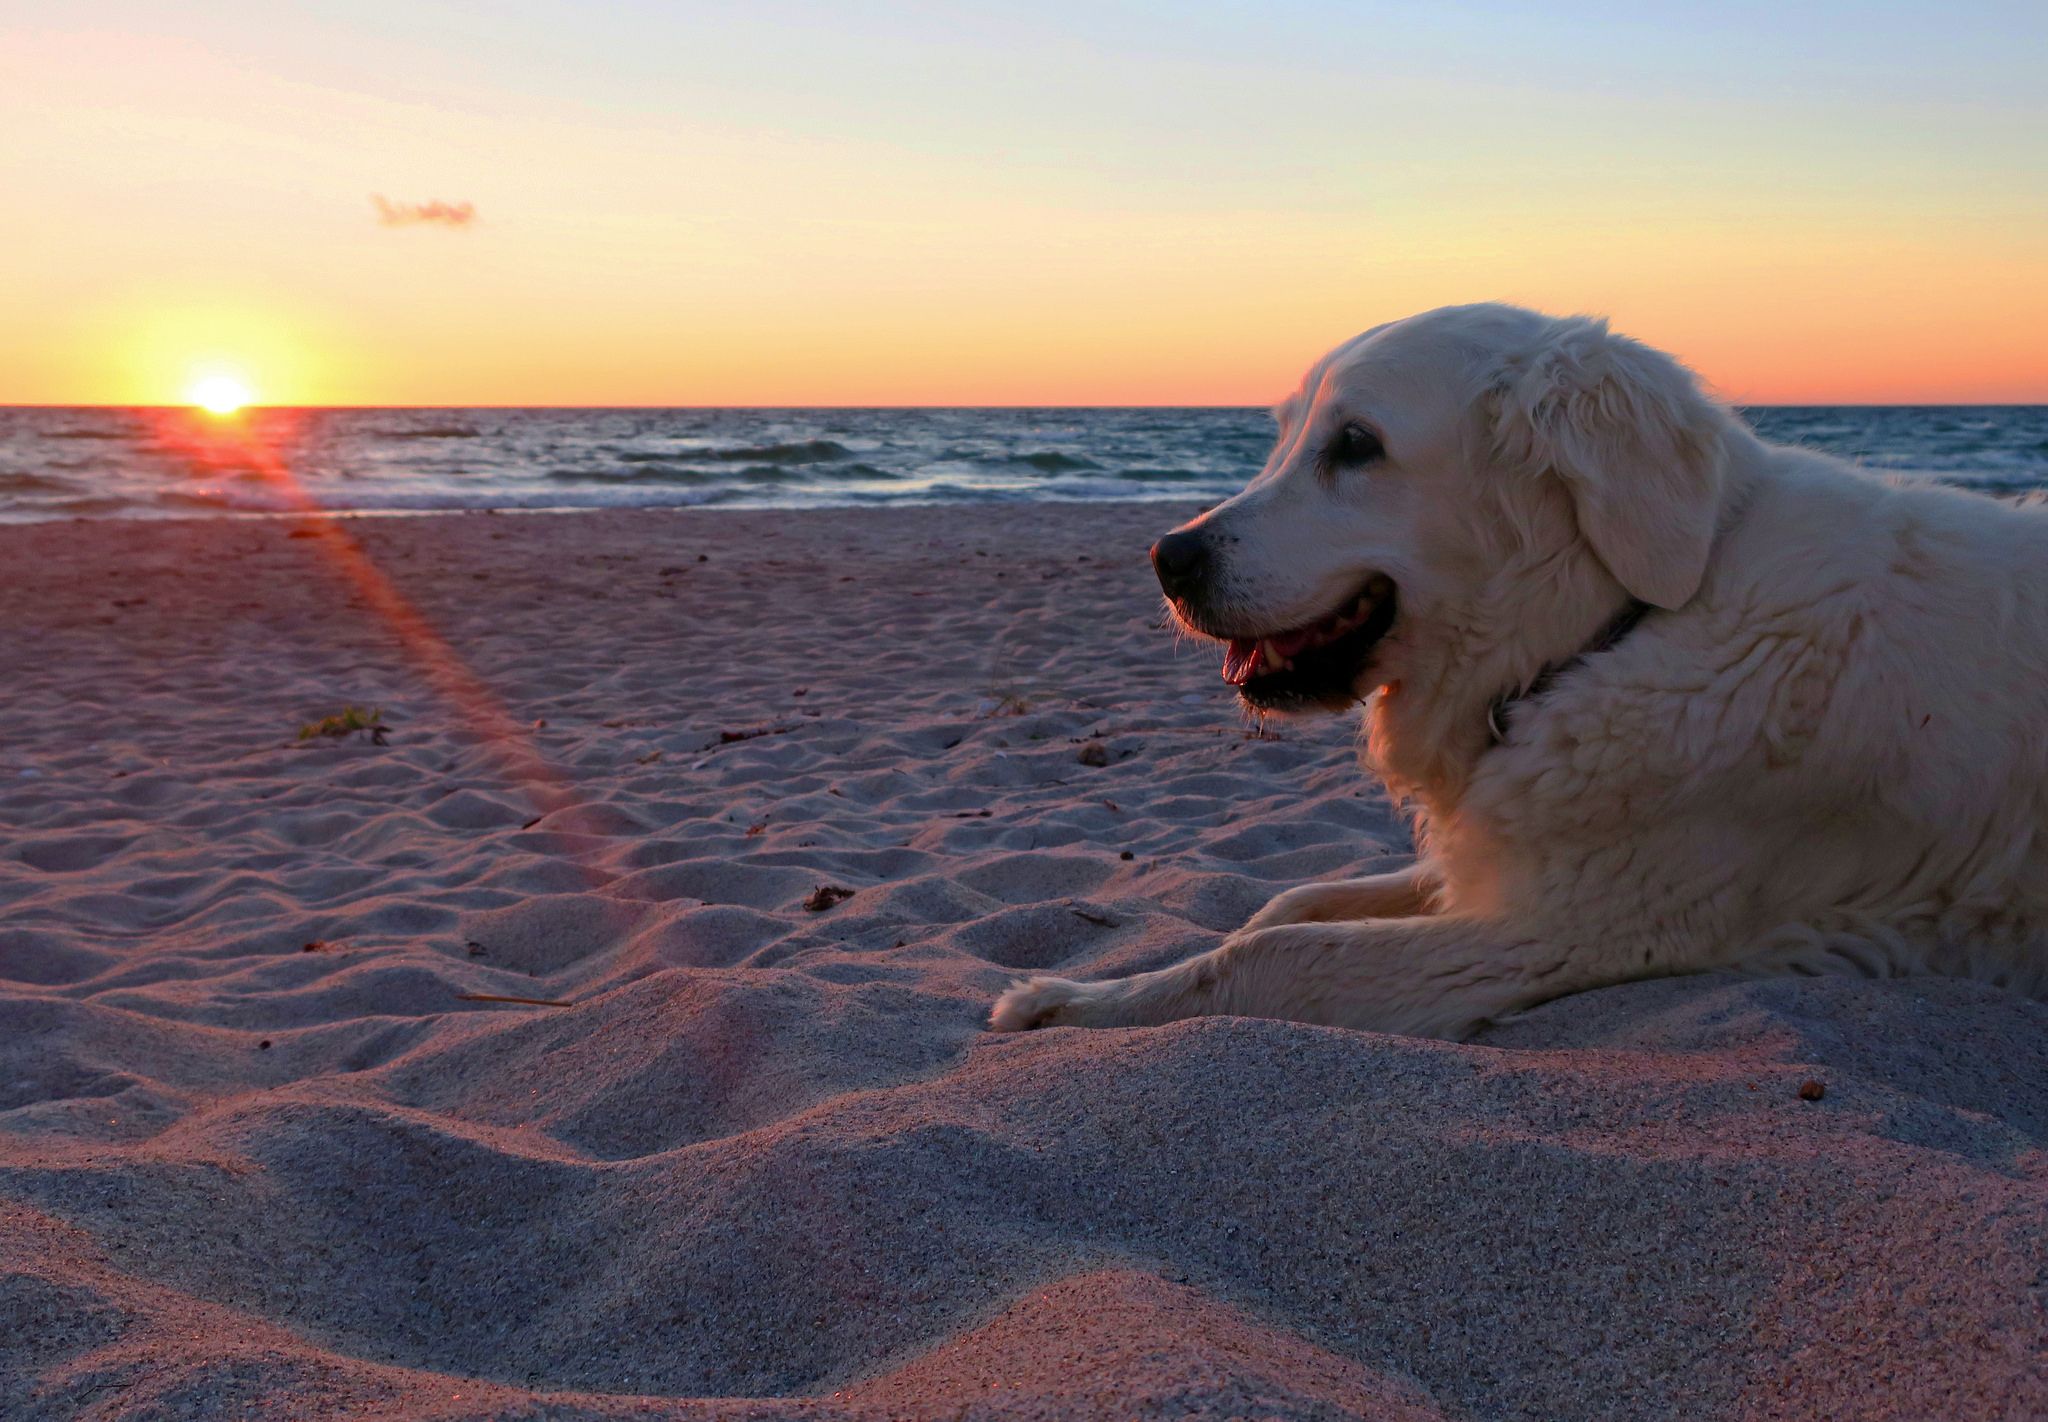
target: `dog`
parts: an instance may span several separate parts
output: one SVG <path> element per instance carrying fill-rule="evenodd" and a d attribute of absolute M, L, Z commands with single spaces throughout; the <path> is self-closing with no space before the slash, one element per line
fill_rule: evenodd
<path fill-rule="evenodd" d="M 1223 677 L 1258 715 L 1365 706 L 1362 760 L 1412 813 L 1418 855 L 1409 870 L 1285 891 L 1214 950 L 1158 971 L 1095 983 L 1033 976 L 1000 995 L 992 1028 L 1151 1025 L 1202 1014 L 1247 1015 L 1456 1040 L 1542 1001 L 1632 979 L 1707 971 L 1962 975 L 2040 998 L 2048 987 L 2048 508 L 1876 475 L 1833 457 L 1764 442 L 1676 360 L 1591 320 L 1479 304 L 1446 308 L 1374 328 L 1325 356 L 1275 412 L 1280 435 L 1263 471 L 1239 494 L 1160 539 L 1151 555 L 1172 614 L 1186 631 L 1222 643 Z"/>

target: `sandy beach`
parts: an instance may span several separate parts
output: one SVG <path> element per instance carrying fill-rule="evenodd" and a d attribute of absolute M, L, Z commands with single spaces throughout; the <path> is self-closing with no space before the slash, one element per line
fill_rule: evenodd
<path fill-rule="evenodd" d="M 792 512 L 659 511 L 370 519 L 65 523 L 0 528 L 0 1415 L 27 1418 L 722 1418 L 2025 1419 L 2048 1412 L 2048 1007 L 1967 982 L 1688 978 L 1560 1000 L 1462 1045 L 1237 1018 L 1137 1030 L 987 1035 L 988 1003 L 1018 973 L 1128 974 L 1207 948 L 1287 885 L 1407 862 L 1404 824 L 1355 763 L 1349 720 L 1248 725 L 1204 650 L 1165 633 L 1143 548 L 1191 507 L 1113 504 Z M 299 734 L 348 706 L 378 713 L 379 733 Z"/>

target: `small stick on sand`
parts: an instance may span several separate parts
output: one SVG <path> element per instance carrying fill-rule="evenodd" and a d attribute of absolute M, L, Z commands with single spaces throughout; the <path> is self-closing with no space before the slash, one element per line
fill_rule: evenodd
<path fill-rule="evenodd" d="M 573 1002 L 516 996 L 488 994 L 459 993 L 454 996 L 459 1000 L 467 1001 L 501 1003 L 563 1008 L 574 1006 Z"/>
<path fill-rule="evenodd" d="M 795 726 L 784 725 L 754 728 L 735 731 L 721 731 L 717 745 L 731 744 L 768 736 L 786 734 L 796 729 Z M 712 745 L 704 749 L 713 749 Z"/>

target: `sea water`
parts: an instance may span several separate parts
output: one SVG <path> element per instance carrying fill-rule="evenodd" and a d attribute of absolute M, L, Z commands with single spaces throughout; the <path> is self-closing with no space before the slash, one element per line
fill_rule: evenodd
<path fill-rule="evenodd" d="M 0 522 L 79 517 L 247 515 L 318 509 L 349 512 L 690 506 L 793 507 L 1039 500 L 1208 499 L 1232 493 L 1262 466 L 1275 432 L 1266 410 L 1237 408 L 891 409 L 257 409 L 222 418 L 184 409 L 0 407 Z M 1930 407 L 1759 407 L 1742 412 L 1764 437 L 1848 456 L 1885 472 L 1912 472 L 2000 494 L 2048 487 L 2048 406 L 1938 406 Z"/>

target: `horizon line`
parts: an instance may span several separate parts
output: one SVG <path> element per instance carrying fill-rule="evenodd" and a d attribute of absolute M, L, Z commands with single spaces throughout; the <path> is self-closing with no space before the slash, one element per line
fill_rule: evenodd
<path fill-rule="evenodd" d="M 441 410 L 590 412 L 603 411 L 820 411 L 1116 410 L 1267 411 L 1272 401 L 1237 403 L 1204 402 L 1066 403 L 732 403 L 726 404 L 562 403 L 361 403 L 247 404 L 220 418 L 255 412 L 304 411 L 418 411 Z M 1722 402 L 1734 409 L 2011 409 L 2048 408 L 2048 397 L 2022 400 L 1758 401 L 1729 400 Z M 204 407 L 184 402 L 80 402 L 0 402 L 0 410 L 199 411 Z"/>

